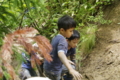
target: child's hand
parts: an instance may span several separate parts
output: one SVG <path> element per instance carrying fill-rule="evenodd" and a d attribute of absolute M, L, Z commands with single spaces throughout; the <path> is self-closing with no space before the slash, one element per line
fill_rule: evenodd
<path fill-rule="evenodd" d="M 73 65 L 75 65 L 75 63 L 70 60 L 68 60 L 69 63 Z"/>
<path fill-rule="evenodd" d="M 82 80 L 82 75 L 78 72 L 76 70 L 72 69 L 73 70 L 69 70 L 69 72 L 73 77 L 75 80 Z"/>

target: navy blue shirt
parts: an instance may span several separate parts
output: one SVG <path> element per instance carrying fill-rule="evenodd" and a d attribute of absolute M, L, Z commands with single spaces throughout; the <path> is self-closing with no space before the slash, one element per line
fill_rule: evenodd
<path fill-rule="evenodd" d="M 64 52 L 66 56 L 68 48 L 68 44 L 65 37 L 59 34 L 55 36 L 52 40 L 51 44 L 53 49 L 52 50 L 50 54 L 53 60 L 52 62 L 49 62 L 45 60 L 44 63 L 44 64 L 43 68 L 48 71 L 51 71 L 55 74 L 59 73 L 62 69 L 62 63 L 58 56 L 58 52 Z"/>
<path fill-rule="evenodd" d="M 70 60 L 75 63 L 75 60 L 76 48 L 70 48 L 67 53 L 66 56 L 69 57 Z"/>
<path fill-rule="evenodd" d="M 66 55 L 67 57 L 75 54 L 76 53 L 76 49 L 74 48 L 70 48 L 67 53 Z"/>

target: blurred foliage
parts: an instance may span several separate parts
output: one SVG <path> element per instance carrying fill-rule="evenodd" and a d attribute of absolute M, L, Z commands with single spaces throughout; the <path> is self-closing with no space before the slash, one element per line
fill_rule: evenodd
<path fill-rule="evenodd" d="M 30 26 L 28 27 L 33 27 L 37 29 L 41 35 L 45 36 L 49 39 L 51 40 L 52 37 L 57 34 L 57 27 L 56 23 L 58 19 L 59 18 L 64 15 L 66 14 L 71 16 L 76 20 L 77 24 L 77 28 L 76 28 L 81 34 L 81 38 L 80 42 L 78 46 L 80 50 L 81 51 L 77 50 L 82 54 L 87 53 L 92 49 L 95 44 L 95 40 L 96 36 L 95 33 L 97 30 L 97 26 L 101 24 L 109 24 L 110 22 L 109 20 L 105 20 L 104 17 L 102 9 L 104 5 L 111 5 L 114 0 L 0 0 L 0 47 L 3 43 L 3 41 L 2 41 L 5 35 L 23 27 Z"/>

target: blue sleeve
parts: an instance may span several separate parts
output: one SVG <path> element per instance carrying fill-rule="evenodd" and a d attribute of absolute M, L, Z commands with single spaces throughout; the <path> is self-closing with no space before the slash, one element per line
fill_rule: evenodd
<path fill-rule="evenodd" d="M 65 54 L 67 54 L 68 47 L 68 43 L 67 43 L 66 39 L 60 39 L 57 47 L 59 53 L 59 51 L 64 51 Z"/>

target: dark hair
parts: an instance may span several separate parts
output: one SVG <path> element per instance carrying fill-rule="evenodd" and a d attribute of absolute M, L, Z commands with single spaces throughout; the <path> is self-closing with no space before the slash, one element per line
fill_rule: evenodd
<path fill-rule="evenodd" d="M 80 38 L 80 34 L 77 30 L 73 30 L 73 33 L 71 37 L 66 39 L 68 39 L 70 41 L 74 39 L 79 39 Z"/>
<path fill-rule="evenodd" d="M 74 19 L 67 15 L 65 15 L 59 19 L 57 25 L 58 25 L 58 29 L 59 31 L 62 27 L 65 31 L 66 30 L 70 28 L 75 28 L 76 26 L 76 21 L 75 23 Z"/>

